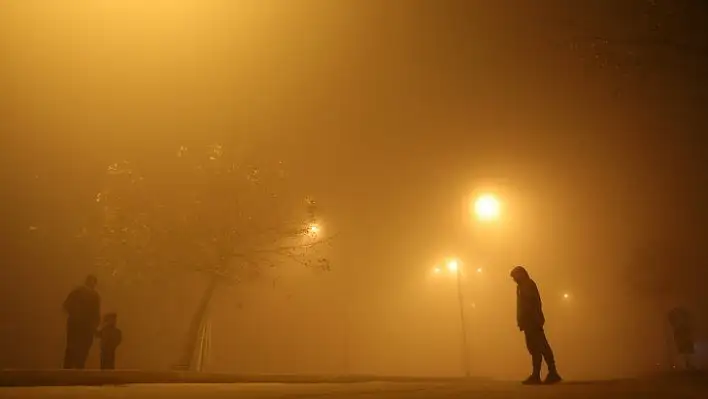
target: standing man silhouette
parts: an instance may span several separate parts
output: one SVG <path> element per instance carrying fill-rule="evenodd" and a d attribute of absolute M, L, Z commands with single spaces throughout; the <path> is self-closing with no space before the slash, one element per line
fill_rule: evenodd
<path fill-rule="evenodd" d="M 64 361 L 64 369 L 84 369 L 89 352 L 92 345 L 95 333 L 100 321 L 100 297 L 96 290 L 97 278 L 92 275 L 87 276 L 83 285 L 73 290 L 67 297 L 63 304 L 63 308 L 67 314 L 66 339 L 67 340 Z"/>
<path fill-rule="evenodd" d="M 559 383 L 562 379 L 557 371 L 553 351 L 546 337 L 544 329 L 545 319 L 542 308 L 542 302 L 537 285 L 531 278 L 527 270 L 522 266 L 517 266 L 510 273 L 511 277 L 517 284 L 517 325 L 524 334 L 527 348 L 532 358 L 532 374 L 522 383 L 528 385 Z M 541 369 L 544 359 L 548 368 L 548 374 L 545 380 L 541 380 Z"/>

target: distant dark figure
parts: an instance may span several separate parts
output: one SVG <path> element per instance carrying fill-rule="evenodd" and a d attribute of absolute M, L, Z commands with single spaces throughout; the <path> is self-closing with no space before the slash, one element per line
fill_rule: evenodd
<path fill-rule="evenodd" d="M 672 309 L 669 313 L 668 318 L 673 331 L 674 340 L 677 352 L 683 359 L 685 368 L 691 370 L 695 368 L 691 360 L 692 355 L 695 353 L 693 320 L 689 311 L 680 307 Z"/>
<path fill-rule="evenodd" d="M 97 278 L 90 274 L 86 279 L 84 285 L 80 286 L 72 291 L 65 300 L 63 306 L 67 314 L 66 341 L 66 348 L 64 360 L 64 369 L 81 369 L 85 368 L 86 360 L 93 342 L 94 335 L 100 321 L 100 297 L 95 288 L 97 284 Z"/>
<path fill-rule="evenodd" d="M 526 269 L 520 265 L 512 270 L 510 275 L 517 284 L 517 323 L 520 330 L 524 332 L 527 349 L 531 355 L 533 369 L 532 374 L 522 383 L 531 385 L 544 383 L 553 384 L 562 380 L 557 371 L 553 351 L 546 337 L 544 329 L 545 319 L 542 308 L 542 303 L 539 291 L 536 284 L 530 277 Z M 548 368 L 548 374 L 545 380 L 541 381 L 541 368 L 544 359 Z"/>
<path fill-rule="evenodd" d="M 102 370 L 111 370 L 115 369 L 116 350 L 122 341 L 122 332 L 117 326 L 117 313 L 109 313 L 104 316 L 102 327 L 95 333 L 101 342 L 100 347 L 100 361 Z"/>

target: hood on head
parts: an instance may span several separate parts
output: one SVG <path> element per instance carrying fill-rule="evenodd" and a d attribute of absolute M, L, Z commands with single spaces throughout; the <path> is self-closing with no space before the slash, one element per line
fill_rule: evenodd
<path fill-rule="evenodd" d="M 522 266 L 517 266 L 512 269 L 510 276 L 516 281 L 522 281 L 530 279 L 530 276 L 527 270 Z"/>

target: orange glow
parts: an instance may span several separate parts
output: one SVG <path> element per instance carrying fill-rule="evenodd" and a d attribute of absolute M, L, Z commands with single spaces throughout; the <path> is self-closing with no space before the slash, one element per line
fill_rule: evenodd
<path fill-rule="evenodd" d="M 483 194 L 476 199 L 474 203 L 474 212 L 477 218 L 481 221 L 492 221 L 498 219 L 500 215 L 501 211 L 501 206 L 500 202 L 496 196 L 492 194 Z"/>
<path fill-rule="evenodd" d="M 453 273 L 457 273 L 459 269 L 459 261 L 456 259 L 452 259 L 448 261 L 447 266 L 448 270 Z"/>

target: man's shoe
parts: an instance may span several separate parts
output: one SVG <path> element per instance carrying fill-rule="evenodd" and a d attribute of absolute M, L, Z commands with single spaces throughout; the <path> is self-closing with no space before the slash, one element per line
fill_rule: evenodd
<path fill-rule="evenodd" d="M 526 380 L 522 381 L 522 384 L 527 385 L 539 385 L 543 383 L 539 375 L 530 375 Z"/>
<path fill-rule="evenodd" d="M 558 383 L 562 381 L 562 379 L 560 375 L 556 372 L 550 372 L 547 376 L 543 383 L 549 385 Z"/>

